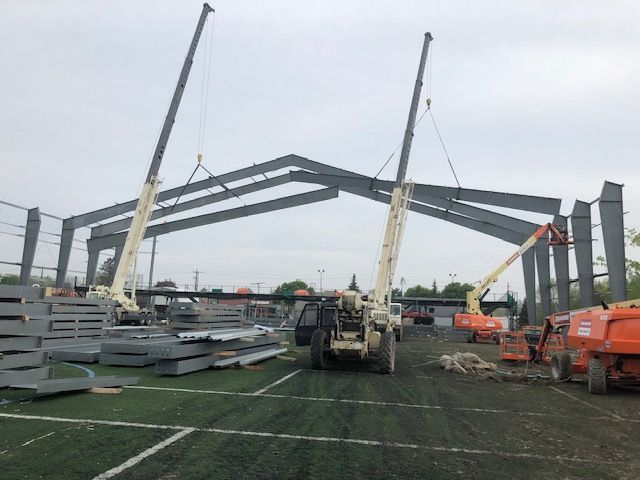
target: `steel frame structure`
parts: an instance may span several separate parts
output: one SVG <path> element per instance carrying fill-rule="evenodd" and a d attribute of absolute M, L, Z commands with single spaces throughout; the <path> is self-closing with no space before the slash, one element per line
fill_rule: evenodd
<path fill-rule="evenodd" d="M 283 185 L 292 182 L 319 185 L 325 188 L 245 206 L 148 226 L 145 238 L 224 221 L 327 200 L 338 196 L 340 191 L 388 204 L 394 182 L 370 177 L 305 158 L 293 153 L 276 159 L 159 192 L 156 210 L 152 212 L 151 220 L 157 220 L 174 213 L 185 212 L 232 198 Z M 553 216 L 554 223 L 566 226 L 569 218 L 559 214 L 562 199 L 511 193 L 424 184 L 416 184 L 411 207 L 412 211 L 462 226 L 516 245 L 522 244 L 540 225 L 471 204 L 493 206 Z M 131 218 L 114 218 L 135 210 L 136 200 L 129 201 L 67 218 L 63 222 L 57 269 L 56 286 L 62 286 L 66 278 L 73 239 L 77 228 L 92 227 L 87 245 L 88 253 L 87 282 L 94 280 L 100 251 L 114 247 L 116 259 L 120 256 Z M 599 201 L 608 269 L 611 273 L 611 287 L 616 300 L 626 299 L 624 272 L 624 234 L 622 216 L 622 185 L 605 182 Z M 571 217 L 582 306 L 593 304 L 593 272 L 590 204 L 577 199 Z M 522 257 L 526 297 L 535 299 L 536 265 L 543 317 L 552 312 L 549 250 L 547 245 L 537 245 Z M 559 310 L 569 310 L 569 256 L 567 246 L 553 246 L 553 254 Z M 35 252 L 38 232 L 37 209 L 29 212 L 29 235 L 25 235 L 22 274 L 30 273 L 29 260 Z M 180 202 L 172 206 L 161 205 L 169 200 L 246 179 L 254 182 Z M 529 319 L 536 318 L 536 304 L 530 301 L 528 305 Z M 290 170 L 268 178 L 267 173 L 285 170 Z M 256 181 L 253 177 L 262 175 L 265 179 Z"/>

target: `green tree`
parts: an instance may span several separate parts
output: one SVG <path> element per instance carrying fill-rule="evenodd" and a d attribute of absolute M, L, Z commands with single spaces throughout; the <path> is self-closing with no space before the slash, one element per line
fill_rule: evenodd
<path fill-rule="evenodd" d="M 431 290 L 418 284 L 416 286 L 408 288 L 405 292 L 405 296 L 408 297 L 429 297 L 430 295 Z"/>
<path fill-rule="evenodd" d="M 112 284 L 116 269 L 115 261 L 113 257 L 109 257 L 103 262 L 98 271 L 95 281 L 96 285 L 101 285 L 108 286 Z"/>
<path fill-rule="evenodd" d="M 434 278 L 432 284 L 432 286 L 429 295 L 430 297 L 435 298 L 439 297 L 439 292 L 436 280 Z"/>
<path fill-rule="evenodd" d="M 160 281 L 156 282 L 155 287 L 160 288 L 164 287 L 177 288 L 176 284 L 173 280 L 169 279 L 165 279 Z"/>
<path fill-rule="evenodd" d="M 527 303 L 527 299 L 525 298 L 522 304 L 522 306 L 519 313 L 517 321 L 518 321 L 518 326 L 528 325 L 529 323 L 528 316 Z"/>
<path fill-rule="evenodd" d="M 467 283 L 452 282 L 445 286 L 440 295 L 441 298 L 447 298 L 466 299 L 466 292 L 474 290 L 473 286 Z"/>
<path fill-rule="evenodd" d="M 297 280 L 282 283 L 274 289 L 273 293 L 279 295 L 291 295 L 297 290 L 307 290 L 311 293 L 313 293 L 313 289 L 309 287 L 307 283 L 299 279 L 295 279 Z"/>
<path fill-rule="evenodd" d="M 347 288 L 347 290 L 351 290 L 359 292 L 360 290 L 359 286 L 358 286 L 355 273 L 352 276 L 351 282 L 349 284 Z"/>
<path fill-rule="evenodd" d="M 394 299 L 402 296 L 402 292 L 400 288 L 393 288 L 391 294 L 392 299 Z"/>
<path fill-rule="evenodd" d="M 18 285 L 19 283 L 19 275 L 11 274 L 7 274 L 9 275 L 3 275 L 1 279 L 0 280 L 0 284 L 7 285 Z"/>

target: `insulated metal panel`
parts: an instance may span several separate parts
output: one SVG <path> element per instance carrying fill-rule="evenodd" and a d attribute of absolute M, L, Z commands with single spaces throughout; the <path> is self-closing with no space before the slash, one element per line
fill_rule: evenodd
<path fill-rule="evenodd" d="M 0 371 L 0 389 L 15 384 L 31 384 L 36 383 L 41 380 L 48 379 L 53 375 L 53 371 L 52 367 L 36 367 L 36 368 L 8 370 Z"/>
<path fill-rule="evenodd" d="M 82 377 L 44 380 L 37 382 L 37 384 L 19 385 L 12 385 L 12 387 L 17 388 L 34 389 L 38 395 L 43 394 L 52 394 L 66 391 L 85 390 L 95 387 L 116 387 L 130 385 L 136 385 L 140 383 L 139 377 L 107 376 L 99 377 Z"/>
<path fill-rule="evenodd" d="M 45 359 L 45 353 L 40 351 L 36 352 L 18 353 L 7 354 L 9 353 L 4 353 L 0 358 L 0 369 L 9 369 L 21 367 L 38 365 L 44 363 Z"/>
<path fill-rule="evenodd" d="M 605 181 L 601 193 L 599 201 L 599 207 L 610 289 L 612 293 L 612 301 L 617 302 L 627 300 L 624 231 L 624 221 L 622 185 Z"/>

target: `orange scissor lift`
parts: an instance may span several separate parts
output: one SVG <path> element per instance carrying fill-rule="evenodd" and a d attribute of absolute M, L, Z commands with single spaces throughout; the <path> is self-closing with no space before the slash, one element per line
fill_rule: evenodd
<path fill-rule="evenodd" d="M 526 326 L 521 331 L 513 332 L 504 332 L 500 333 L 500 359 L 511 361 L 534 361 L 537 355 L 539 344 L 543 331 L 543 327 L 535 326 Z M 549 333 L 543 345 L 541 346 L 542 350 L 541 360 L 545 363 L 549 364 L 554 353 L 563 352 L 565 348 L 563 335 L 559 333 Z"/>

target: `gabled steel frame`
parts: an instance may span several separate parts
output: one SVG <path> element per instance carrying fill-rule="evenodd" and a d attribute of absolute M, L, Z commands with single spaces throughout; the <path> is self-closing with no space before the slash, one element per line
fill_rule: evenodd
<path fill-rule="evenodd" d="M 335 198 L 341 191 L 385 203 L 389 202 L 394 182 L 370 177 L 291 154 L 263 163 L 160 192 L 158 199 L 158 208 L 152 214 L 152 220 L 163 218 L 172 213 L 183 212 L 243 195 L 294 182 L 321 185 L 327 188 L 241 207 L 150 226 L 145 237 L 150 237 L 199 226 Z M 465 203 L 466 202 L 502 207 L 554 216 L 554 223 L 567 225 L 567 217 L 559 215 L 561 199 L 509 193 L 432 185 L 416 184 L 411 211 L 447 221 L 517 245 L 522 244 L 540 225 Z M 107 248 L 121 249 L 131 218 L 122 218 L 95 225 L 135 209 L 136 199 L 123 203 L 64 219 L 58 263 L 57 285 L 62 285 L 66 276 L 74 233 L 77 228 L 94 225 L 87 243 L 89 254 L 87 281 L 91 281 L 95 276 L 100 251 Z M 551 288 L 548 246 L 538 245 L 522 257 L 527 298 L 535 298 L 535 270 L 537 265 L 543 316 L 551 313 Z M 590 274 L 585 259 L 591 257 L 584 227 L 585 203 L 577 201 L 571 218 L 573 228 L 579 227 L 579 242 L 575 245 L 578 266 L 581 291 L 585 290 L 582 304 L 593 292 L 593 269 Z M 552 247 L 557 284 L 559 310 L 569 309 L 569 275 L 567 247 Z M 621 191 L 616 189 L 617 185 L 606 182 L 602 196 L 608 203 L 601 210 L 608 208 L 618 216 L 605 212 L 608 221 L 603 221 L 603 228 L 620 229 Z M 239 181 L 250 178 L 253 182 L 168 206 L 160 204 L 175 198 Z M 619 258 L 620 232 L 605 235 L 605 243 L 612 245 L 607 252 L 607 260 L 610 255 L 609 250 L 616 251 L 612 264 Z M 535 302 L 528 301 L 528 318 L 535 318 Z M 269 178 L 266 173 L 293 168 L 299 168 Z M 257 181 L 252 177 L 263 176 L 264 180 Z M 591 293 L 587 277 L 591 278 Z"/>

